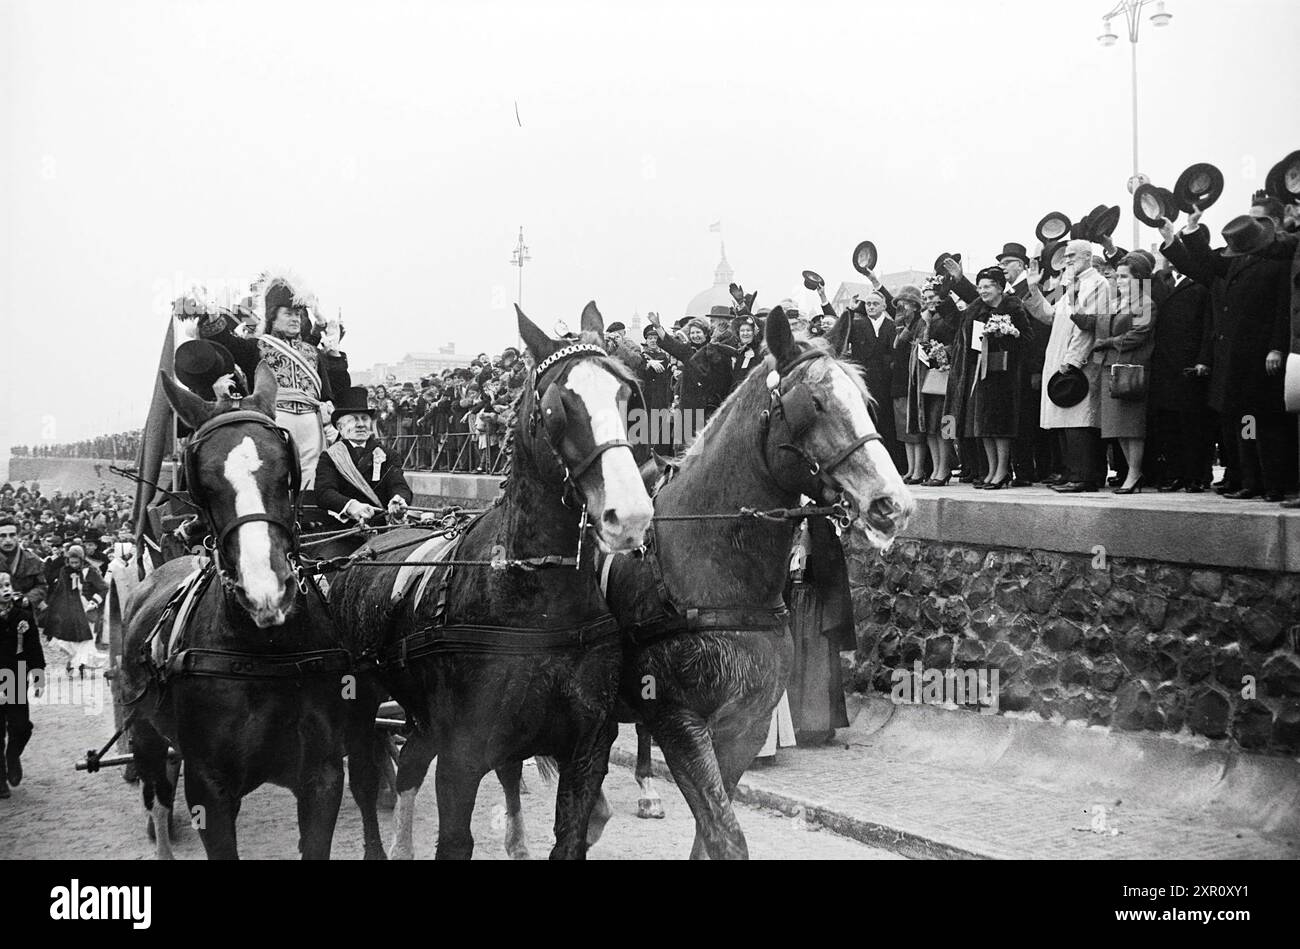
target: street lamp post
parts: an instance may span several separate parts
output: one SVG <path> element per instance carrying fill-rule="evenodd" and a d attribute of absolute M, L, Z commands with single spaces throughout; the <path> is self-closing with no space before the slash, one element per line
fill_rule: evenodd
<path fill-rule="evenodd" d="M 1118 38 L 1111 25 L 1112 19 L 1123 14 L 1127 25 L 1131 49 L 1131 90 L 1133 167 L 1129 187 L 1130 192 L 1135 189 L 1140 175 L 1139 164 L 1137 67 L 1137 45 L 1141 20 L 1140 14 L 1143 8 L 1153 3 L 1155 8 L 1149 19 L 1156 28 L 1168 26 L 1173 16 L 1165 10 L 1165 0 L 1121 0 L 1104 16 L 1101 34 L 1097 38 L 1100 45 L 1108 47 L 1114 45 Z M 1135 217 L 1133 224 L 1133 245 L 1136 250 L 1140 245 L 1139 224 Z"/>
<path fill-rule="evenodd" d="M 524 242 L 522 225 L 519 231 L 519 236 L 517 244 L 513 251 L 511 265 L 519 268 L 517 303 L 522 310 L 522 275 L 524 264 L 531 259 L 528 246 Z"/>

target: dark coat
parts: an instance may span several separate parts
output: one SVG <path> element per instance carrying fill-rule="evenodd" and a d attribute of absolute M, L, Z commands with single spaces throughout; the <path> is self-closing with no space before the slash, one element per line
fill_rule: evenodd
<path fill-rule="evenodd" d="M 25 662 L 27 671 L 45 668 L 45 659 L 32 608 L 15 601 L 6 614 L 0 616 L 0 668 L 17 673 L 19 662 Z"/>
<path fill-rule="evenodd" d="M 738 387 L 756 366 L 761 365 L 766 354 L 766 349 L 759 340 L 755 339 L 749 346 L 740 348 L 738 353 L 732 360 L 732 389 Z"/>
<path fill-rule="evenodd" d="M 1212 327 L 1211 310 L 1211 297 L 1209 289 L 1188 277 L 1178 286 L 1163 282 L 1157 283 L 1155 295 L 1159 318 L 1155 325 L 1149 394 L 1152 409 L 1183 412 L 1205 405 L 1205 380 L 1185 373 L 1184 370 L 1197 364 L 1203 349 L 1209 345 Z"/>
<path fill-rule="evenodd" d="M 387 505 L 393 497 L 402 497 L 409 505 L 414 497 L 406 479 L 396 452 L 385 452 L 385 459 L 380 466 L 378 479 L 372 479 L 374 454 L 379 442 L 372 436 L 360 449 L 344 442 L 355 465 L 383 506 Z M 371 503 L 362 491 L 341 475 L 328 452 L 322 452 L 317 465 L 315 491 L 318 506 L 327 511 L 341 514 L 348 501 L 353 500 L 364 503 Z M 382 514 L 371 519 L 382 524 Z"/>
<path fill-rule="evenodd" d="M 25 597 L 34 609 L 39 610 L 46 602 L 48 595 L 48 584 L 45 574 L 45 565 L 41 558 L 20 544 L 11 557 L 7 557 L 0 552 L 0 571 L 8 572 L 15 592 Z"/>
<path fill-rule="evenodd" d="M 671 408 L 673 396 L 671 360 L 667 350 L 656 352 L 644 352 L 645 359 L 636 372 L 645 404 L 647 410 L 663 410 Z M 656 361 L 662 368 L 657 372 L 646 364 L 650 361 Z"/>
<path fill-rule="evenodd" d="M 847 358 L 864 369 L 865 379 L 869 392 L 883 407 L 888 405 L 893 393 L 893 380 L 895 355 L 893 350 L 896 331 L 895 321 L 889 316 L 884 317 L 878 334 L 872 327 L 870 319 L 859 313 L 853 313 L 849 332 Z M 883 419 L 887 413 L 882 410 L 880 414 Z M 901 368 L 906 366 L 905 360 Z"/>
<path fill-rule="evenodd" d="M 725 344 L 708 342 L 699 347 L 684 343 L 665 331 L 660 340 L 661 347 L 682 363 L 681 408 L 685 410 L 704 409 L 708 415 L 722 404 L 731 389 L 733 359 L 739 351 Z"/>
<path fill-rule="evenodd" d="M 1249 256 L 1225 257 L 1220 250 L 1210 250 L 1208 230 L 1201 226 L 1190 234 L 1181 234 L 1164 249 L 1165 256 L 1181 271 L 1210 289 L 1213 327 L 1199 361 L 1211 367 L 1208 400 L 1210 407 L 1224 415 L 1283 412 L 1283 375 L 1270 376 L 1265 373 L 1265 359 L 1272 349 L 1286 354 L 1290 347 L 1290 304 L 1289 267 L 1285 261 Z"/>
<path fill-rule="evenodd" d="M 1025 352 L 1030 319 L 1022 303 L 1014 295 L 1004 295 L 1002 301 L 992 309 L 980 299 L 970 304 L 963 313 L 955 348 L 961 360 L 961 373 L 953 372 L 949 381 L 949 410 L 957 420 L 957 432 L 964 437 L 1018 437 L 1024 396 Z M 1007 314 L 1021 335 L 1017 337 L 998 337 L 989 339 L 990 353 L 1006 352 L 1007 365 L 1005 370 L 988 369 L 980 379 L 980 354 L 971 348 L 974 321 L 986 322 L 995 314 Z M 954 380 L 960 388 L 954 389 Z"/>
<path fill-rule="evenodd" d="M 64 563 L 59 569 L 50 589 L 49 609 L 46 619 L 46 632 L 49 637 L 69 642 L 83 642 L 92 639 L 88 618 L 81 597 L 89 598 L 98 597 L 101 604 L 108 593 L 108 586 L 94 566 L 86 566 L 79 575 Z"/>

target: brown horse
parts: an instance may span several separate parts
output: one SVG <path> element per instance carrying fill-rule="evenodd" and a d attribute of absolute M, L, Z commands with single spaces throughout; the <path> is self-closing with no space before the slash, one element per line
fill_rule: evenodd
<path fill-rule="evenodd" d="M 535 363 L 516 410 L 511 473 L 499 502 L 467 527 L 453 548 L 417 529 L 395 531 L 372 543 L 370 557 L 393 565 L 346 569 L 331 582 L 330 603 L 356 654 L 376 656 L 382 687 L 401 703 L 413 728 L 399 760 L 396 858 L 413 856 L 410 836 L 415 795 L 435 755 L 439 820 L 438 859 L 471 857 L 473 846 L 470 821 L 481 777 L 494 768 L 509 790 L 507 848 L 513 856 L 526 856 L 518 797 L 519 762 L 532 755 L 553 755 L 560 760 L 553 858 L 585 857 L 587 828 L 617 729 L 615 706 L 623 660 L 623 644 L 591 570 L 596 544 L 610 551 L 639 547 L 653 512 L 628 442 L 620 403 L 640 396 L 634 377 L 602 348 L 603 320 L 593 302 L 582 313 L 582 338 L 576 343 L 552 340 L 521 313 L 519 330 Z M 409 565 L 437 554 L 457 562 L 451 567 Z"/>
<path fill-rule="evenodd" d="M 159 565 L 132 593 L 124 609 L 125 631 L 121 671 L 114 687 L 133 718 L 130 737 L 159 858 L 171 858 L 169 834 L 175 787 L 168 768 L 169 743 L 181 752 L 190 816 L 209 858 L 237 858 L 236 823 L 242 798 L 267 781 L 290 789 L 297 797 L 301 855 L 305 859 L 328 859 L 342 791 L 348 658 L 339 645 L 325 600 L 297 572 L 294 526 L 299 478 L 296 449 L 288 435 L 273 424 L 276 386 L 273 374 L 261 365 L 253 393 L 239 402 L 206 403 L 162 374 L 166 396 L 180 418 L 196 432 L 187 449 L 188 490 L 210 529 L 215 573 L 194 603 L 176 656 L 155 664 L 151 633 L 182 582 L 198 566 L 198 558 L 186 557 Z"/>
<path fill-rule="evenodd" d="M 872 547 L 885 549 L 913 511 L 914 503 L 881 441 L 870 414 L 870 398 L 856 368 L 835 358 L 849 325 L 842 317 L 824 343 L 797 343 L 780 307 L 769 315 L 765 331 L 773 369 L 753 371 L 722 406 L 655 495 L 656 525 L 648 557 L 612 557 L 608 580 L 609 605 L 632 640 L 622 681 L 622 698 L 657 741 L 697 824 L 693 858 L 745 858 L 749 853 L 731 803 L 737 782 L 765 741 L 772 713 L 785 687 L 793 654 L 782 602 L 795 521 L 726 517 L 743 507 L 764 510 L 794 507 L 802 494 L 827 504 L 848 502 L 859 530 Z"/>

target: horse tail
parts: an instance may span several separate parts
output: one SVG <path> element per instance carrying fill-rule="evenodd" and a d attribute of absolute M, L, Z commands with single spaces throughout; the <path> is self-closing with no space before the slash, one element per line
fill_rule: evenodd
<path fill-rule="evenodd" d="M 558 781 L 559 773 L 558 762 L 553 756 L 537 756 L 534 758 L 540 777 L 549 785 L 554 786 Z"/>

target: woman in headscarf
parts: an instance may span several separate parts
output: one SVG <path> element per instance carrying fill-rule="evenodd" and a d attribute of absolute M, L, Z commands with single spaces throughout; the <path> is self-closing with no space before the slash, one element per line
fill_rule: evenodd
<path fill-rule="evenodd" d="M 923 331 L 921 294 L 916 286 L 906 285 L 893 297 L 893 315 L 895 326 L 893 363 L 896 368 L 891 377 L 892 408 L 897 436 L 905 449 L 907 464 L 904 483 L 909 485 L 921 483 L 925 476 L 925 436 L 921 428 L 918 376 L 921 368 L 917 354 L 919 335 Z M 913 393 L 914 401 L 909 399 L 909 392 Z"/>
<path fill-rule="evenodd" d="M 975 283 L 979 299 L 966 309 L 960 333 L 961 344 L 973 350 L 967 357 L 976 356 L 968 378 L 971 386 L 965 420 L 967 436 L 981 439 L 987 460 L 989 473 L 987 479 L 975 482 L 975 488 L 1009 488 L 1011 481 L 1011 444 L 1018 435 L 1027 334 L 1029 330 L 1029 316 L 1018 298 L 1005 292 L 1007 276 L 999 266 L 979 270 Z M 981 332 L 980 346 L 974 347 L 974 332 L 978 324 Z"/>
<path fill-rule="evenodd" d="M 741 345 L 737 356 L 732 359 L 732 389 L 739 386 L 755 365 L 761 363 L 766 352 L 763 342 L 762 326 L 750 315 L 746 315 L 736 320 L 734 331 Z"/>
<path fill-rule="evenodd" d="M 66 656 L 65 667 L 69 675 L 76 666 L 83 678 L 86 666 L 97 666 L 98 655 L 93 641 L 92 628 L 109 588 L 96 568 L 86 562 L 84 550 L 81 546 L 72 545 L 52 578 L 45 622 L 45 631 L 52 644 L 59 646 Z"/>

